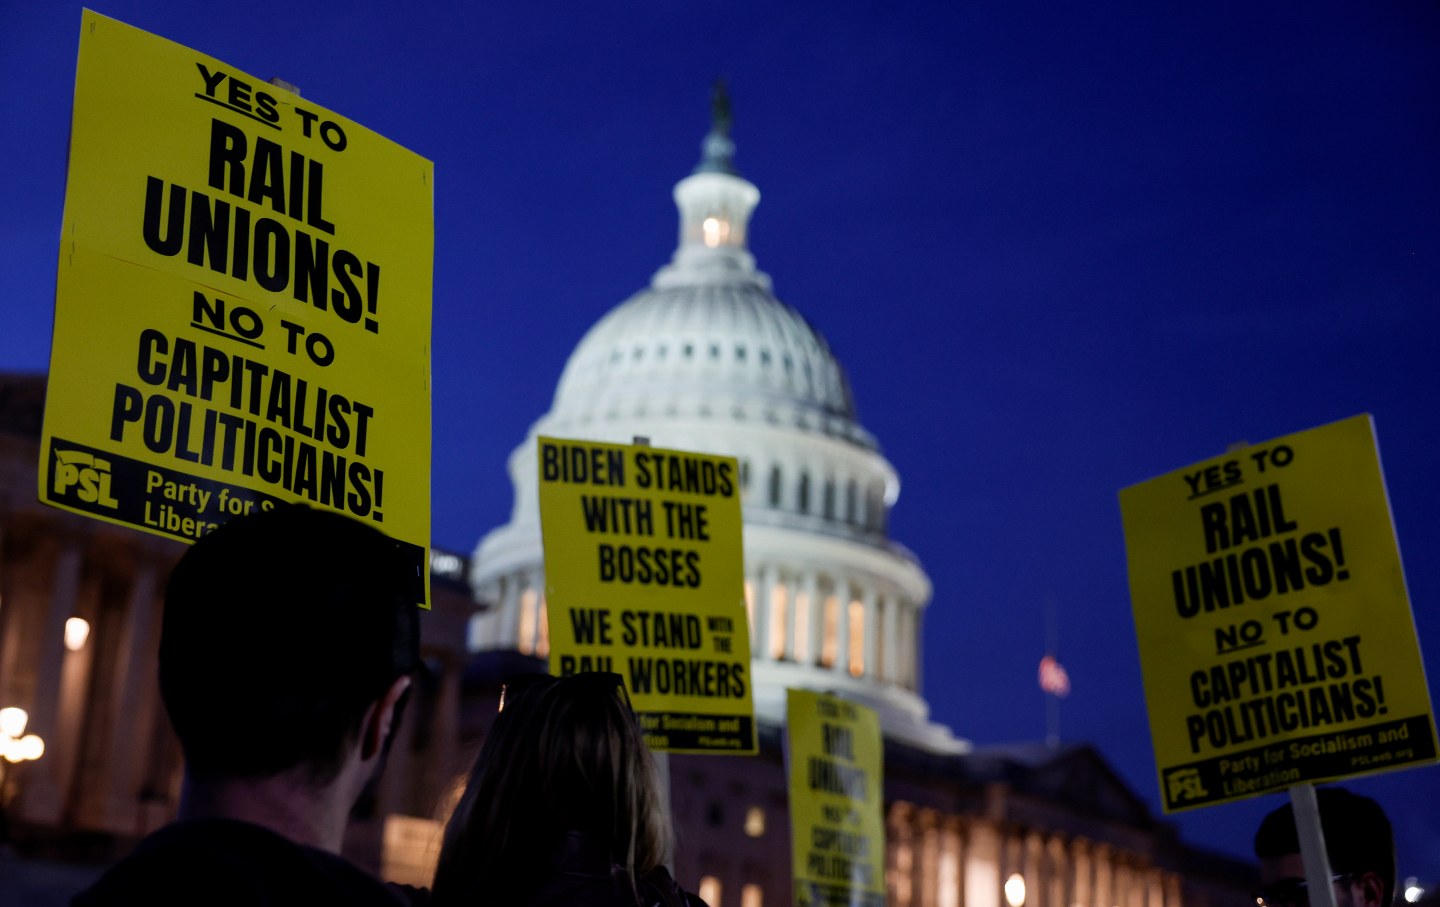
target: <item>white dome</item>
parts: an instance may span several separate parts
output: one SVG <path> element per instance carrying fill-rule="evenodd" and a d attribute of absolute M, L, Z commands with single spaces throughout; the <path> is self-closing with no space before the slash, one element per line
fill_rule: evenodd
<path fill-rule="evenodd" d="M 674 192 L 681 216 L 680 243 L 670 263 L 655 273 L 650 286 L 610 311 L 583 338 L 567 362 L 550 411 L 537 421 L 509 461 L 515 499 L 511 521 L 488 534 L 476 549 L 471 578 L 476 597 L 494 606 L 472 626 L 471 648 L 545 653 L 543 554 L 539 527 L 536 437 L 542 435 L 624 443 L 643 436 L 654 446 L 735 456 L 741 465 L 746 593 L 750 611 L 755 705 L 761 721 L 783 722 L 787 686 L 832 691 L 877 709 L 885 732 L 928 750 L 954 752 L 969 745 L 931 721 L 918 688 L 921 612 L 930 599 L 931 583 L 914 556 L 886 536 L 886 513 L 899 494 L 898 476 L 858 421 L 845 373 L 821 335 L 794 309 L 777 299 L 745 246 L 750 215 L 760 192 L 736 173 L 730 159 L 734 147 L 718 129 L 706 139 L 706 159 Z"/>
<path fill-rule="evenodd" d="M 584 337 L 569 360 L 558 386 L 550 417 L 580 423 L 621 413 L 694 417 L 685 407 L 727 405 L 725 416 L 789 425 L 838 437 L 873 449 L 874 441 L 855 421 L 854 405 L 846 376 L 822 336 L 795 310 L 777 299 L 760 279 L 720 283 L 693 283 L 650 288 L 637 294 L 604 316 Z"/>

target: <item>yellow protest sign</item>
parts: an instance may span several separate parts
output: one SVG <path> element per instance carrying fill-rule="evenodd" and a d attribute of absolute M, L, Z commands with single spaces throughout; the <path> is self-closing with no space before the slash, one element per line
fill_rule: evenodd
<path fill-rule="evenodd" d="M 885 900 L 885 844 L 883 814 L 883 740 L 875 711 L 830 695 L 791 688 L 787 692 L 787 742 L 794 887 L 796 907 L 852 905 L 883 907 Z"/>
<path fill-rule="evenodd" d="M 427 602 L 430 444 L 429 358 L 433 237 L 433 164 L 356 123 L 195 51 L 86 10 L 82 22 L 39 483 L 40 500 L 61 508 L 189 542 L 232 516 L 292 499 L 372 522 L 399 541 L 416 564 L 416 600 Z"/>
<path fill-rule="evenodd" d="M 752 701 L 748 623 L 744 603 L 742 529 L 737 463 L 733 458 L 654 448 L 539 437 L 537 443 L 551 673 L 563 676 L 582 671 L 612 671 L 622 675 L 648 744 L 656 751 L 700 753 L 754 753 L 757 747 Z"/>
<path fill-rule="evenodd" d="M 1120 491 L 1134 614 L 1162 799 L 1167 812 L 1266 793 L 1300 784 L 1380 771 L 1437 759 L 1433 716 L 1371 421 L 1364 415 L 1237 450 Z"/>

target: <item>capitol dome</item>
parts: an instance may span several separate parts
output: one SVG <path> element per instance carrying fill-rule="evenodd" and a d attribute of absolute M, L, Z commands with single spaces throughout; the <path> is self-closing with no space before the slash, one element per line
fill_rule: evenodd
<path fill-rule="evenodd" d="M 646 288 L 613 309 L 588 331 L 567 361 L 550 410 L 536 422 L 508 462 L 516 496 L 510 522 L 483 537 L 472 563 L 471 582 L 477 598 L 493 605 L 471 625 L 471 650 L 513 650 L 542 657 L 548 652 L 535 442 L 538 435 L 624 443 L 642 436 L 655 446 L 734 456 L 740 461 L 747 607 L 750 614 L 755 708 L 761 722 L 783 723 L 787 686 L 830 691 L 877 709 L 885 733 L 933 752 L 956 752 L 969 746 L 932 721 L 919 689 L 920 618 L 930 599 L 931 583 L 913 554 L 886 536 L 886 513 L 899 494 L 898 475 L 858 420 L 845 371 L 819 332 L 796 310 L 778 299 L 747 247 L 749 220 L 760 194 L 734 167 L 728 108 L 721 95 L 700 165 L 674 188 L 680 219 L 679 247 Z"/>

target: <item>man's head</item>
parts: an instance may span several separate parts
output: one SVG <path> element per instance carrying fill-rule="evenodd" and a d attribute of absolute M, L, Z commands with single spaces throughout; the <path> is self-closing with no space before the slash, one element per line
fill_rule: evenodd
<path fill-rule="evenodd" d="M 343 516 L 298 505 L 283 505 L 232 520 L 197 541 L 175 566 L 167 589 L 160 649 L 160 691 L 184 751 L 190 777 L 209 780 L 266 778 L 298 768 L 310 783 L 325 784 L 335 777 L 377 702 L 400 695 L 392 689 L 418 668 L 418 609 L 411 593 L 413 577 L 395 542 L 373 528 Z"/>
<path fill-rule="evenodd" d="M 1391 907 L 1395 877 L 1395 859 L 1391 824 L 1377 802 L 1341 788 L 1327 787 L 1315 791 L 1336 894 L 1337 907 Z M 1260 861 L 1262 897 L 1267 907 L 1304 907 L 1308 903 L 1304 869 L 1292 807 L 1289 803 L 1266 816 L 1255 835 L 1254 850 Z"/>

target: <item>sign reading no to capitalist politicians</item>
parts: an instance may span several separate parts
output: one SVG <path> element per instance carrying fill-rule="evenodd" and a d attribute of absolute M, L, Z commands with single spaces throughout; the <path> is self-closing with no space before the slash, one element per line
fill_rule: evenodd
<path fill-rule="evenodd" d="M 428 601 L 430 425 L 429 379 L 433 212 L 433 164 L 343 117 L 184 47 L 86 10 L 82 22 L 39 486 L 40 499 L 57 507 L 189 542 L 231 517 L 281 501 L 300 501 L 372 523 L 400 542 L 416 566 L 416 601 Z"/>
<path fill-rule="evenodd" d="M 885 900 L 885 845 L 883 815 L 883 740 L 875 711 L 827 694 L 791 689 L 787 691 L 787 743 L 795 905 L 802 907 L 853 905 L 883 907 Z"/>
<path fill-rule="evenodd" d="M 1370 417 L 1362 415 L 1217 457 L 1120 491 L 1133 607 L 1163 804 L 1167 812 L 1257 795 L 1301 784 L 1374 772 L 1436 760 L 1435 726 Z"/>
<path fill-rule="evenodd" d="M 742 526 L 737 463 L 731 458 L 655 448 L 549 438 L 538 437 L 539 497 L 545 564 L 550 671 L 561 676 L 586 671 L 612 671 L 622 675 L 648 745 L 658 752 L 750 754 L 757 750 L 752 700 L 748 620 L 744 604 Z"/>

